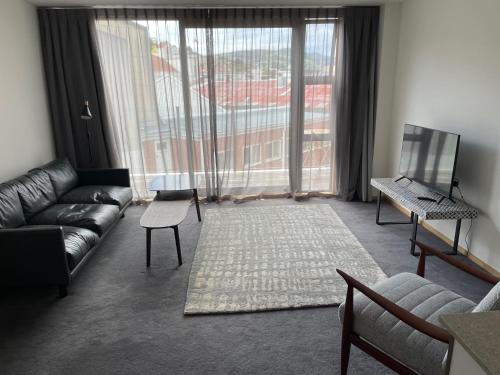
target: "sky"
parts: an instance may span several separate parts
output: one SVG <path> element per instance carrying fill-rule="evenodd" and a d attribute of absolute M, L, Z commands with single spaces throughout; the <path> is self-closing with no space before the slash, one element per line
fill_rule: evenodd
<path fill-rule="evenodd" d="M 236 51 L 242 51 L 250 49 L 257 49 L 276 50 L 290 48 L 292 28 L 214 28 L 214 43 L 215 53 L 226 53 Z M 306 28 L 306 53 L 314 53 L 326 56 L 331 55 L 334 26 L 331 24 L 308 24 Z M 166 41 L 174 45 L 179 45 L 179 32 L 178 21 L 170 20 L 172 21 L 138 21 L 139 24 L 147 28 L 150 38 L 159 42 Z M 202 55 L 206 55 L 206 34 L 205 29 L 192 28 L 186 30 L 186 40 L 187 46 Z"/>

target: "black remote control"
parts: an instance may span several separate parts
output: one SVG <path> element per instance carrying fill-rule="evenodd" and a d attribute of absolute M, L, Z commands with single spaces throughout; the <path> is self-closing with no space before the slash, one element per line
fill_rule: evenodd
<path fill-rule="evenodd" d="M 421 200 L 435 202 L 436 202 L 436 200 L 432 198 L 426 197 L 419 197 L 416 199 Z"/>

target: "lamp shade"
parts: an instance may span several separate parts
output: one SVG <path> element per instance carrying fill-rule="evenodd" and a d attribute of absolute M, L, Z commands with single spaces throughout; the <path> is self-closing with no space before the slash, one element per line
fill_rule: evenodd
<path fill-rule="evenodd" d="M 85 100 L 84 104 L 80 117 L 81 119 L 86 120 L 90 120 L 92 119 L 92 115 L 90 111 L 89 102 Z"/>

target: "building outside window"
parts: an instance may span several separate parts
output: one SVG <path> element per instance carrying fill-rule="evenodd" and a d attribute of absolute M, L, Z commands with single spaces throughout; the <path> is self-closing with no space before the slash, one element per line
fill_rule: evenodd
<path fill-rule="evenodd" d="M 257 165 L 261 163 L 262 162 L 261 151 L 261 145 L 259 144 L 253 144 L 255 145 L 245 146 L 244 149 L 244 154 L 243 158 L 244 164 L 245 167 Z"/>
<path fill-rule="evenodd" d="M 282 140 L 273 140 L 273 141 L 265 143 L 264 146 L 264 159 L 267 161 L 278 160 L 282 158 Z"/>

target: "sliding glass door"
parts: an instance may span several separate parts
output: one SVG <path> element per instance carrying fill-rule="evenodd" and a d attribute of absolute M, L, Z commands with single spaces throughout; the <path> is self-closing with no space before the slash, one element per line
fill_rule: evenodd
<path fill-rule="evenodd" d="M 216 13 L 204 18 L 205 12 L 151 13 L 144 14 L 102 15 L 97 22 L 97 38 L 116 143 L 124 165 L 131 168 L 136 196 L 148 196 L 147 187 L 153 176 L 166 173 L 184 173 L 195 179 L 207 196 L 275 194 L 297 191 L 333 191 L 332 132 L 332 101 L 335 53 L 335 20 L 323 17 L 314 17 L 268 9 L 266 14 L 254 9 L 250 15 Z"/>
<path fill-rule="evenodd" d="M 286 153 L 290 126 L 290 49 L 291 27 L 237 27 L 230 24 L 225 27 L 201 28 L 189 27 L 185 29 L 189 89 L 199 94 L 192 97 L 193 127 L 195 156 L 195 173 L 207 169 L 201 157 L 204 153 L 195 150 L 212 145 L 219 194 L 257 194 L 289 191 L 288 173 L 289 158 Z"/>
<path fill-rule="evenodd" d="M 304 50 L 303 79 L 304 84 L 302 88 L 304 97 L 303 108 L 303 132 L 302 155 L 302 183 L 301 187 L 303 191 L 314 191 L 333 192 L 333 136 L 332 99 L 335 68 L 335 44 L 334 31 L 335 25 L 334 20 L 309 20 L 306 25 L 303 52 Z"/>

